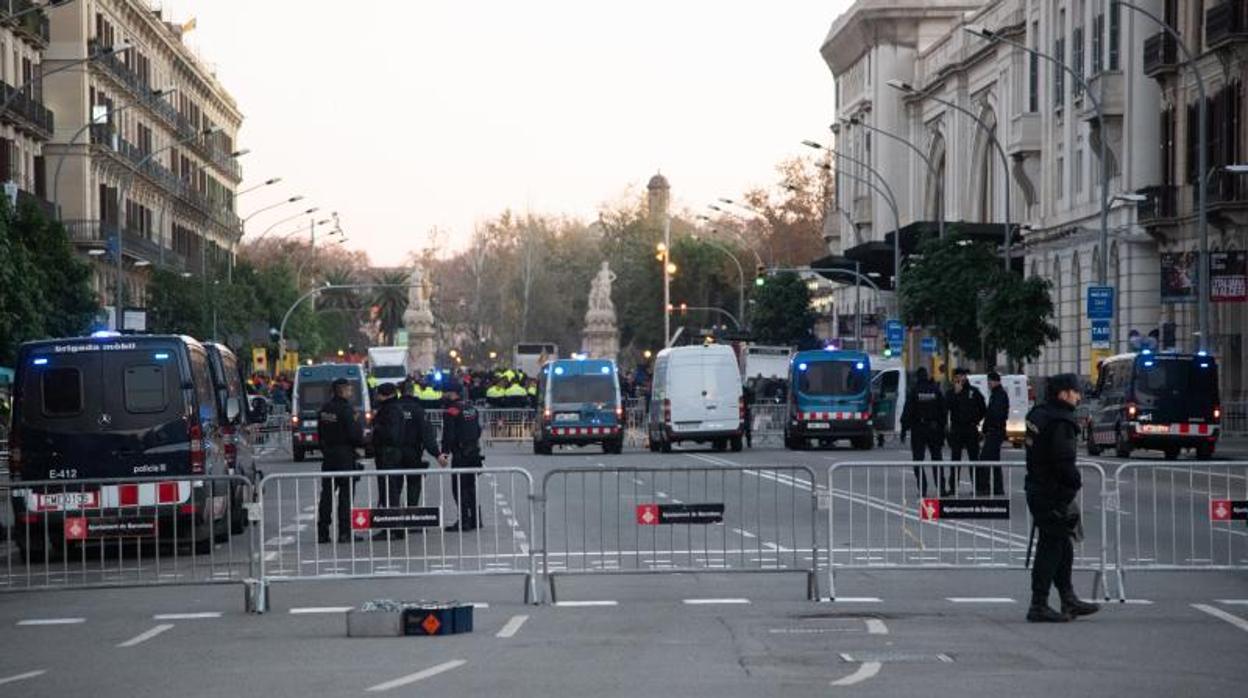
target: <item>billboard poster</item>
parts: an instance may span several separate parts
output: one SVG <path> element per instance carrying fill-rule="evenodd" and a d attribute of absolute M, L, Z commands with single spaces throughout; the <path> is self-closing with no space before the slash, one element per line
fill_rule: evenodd
<path fill-rule="evenodd" d="M 1243 251 L 1211 252 L 1210 259 L 1210 297 L 1212 302 L 1243 302 L 1248 300 L 1248 252 Z"/>
<path fill-rule="evenodd" d="M 1161 302 L 1169 303 L 1196 302 L 1198 284 L 1197 277 L 1199 256 L 1197 252 L 1178 252 L 1176 253 L 1161 253 L 1160 258 L 1160 284 Z"/>

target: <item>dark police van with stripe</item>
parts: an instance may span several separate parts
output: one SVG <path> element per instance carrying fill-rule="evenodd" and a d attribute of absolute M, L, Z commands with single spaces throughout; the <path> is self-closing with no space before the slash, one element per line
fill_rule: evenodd
<path fill-rule="evenodd" d="M 89 337 L 38 341 L 24 344 L 19 350 L 14 386 L 10 458 L 14 514 L 13 540 L 30 560 L 43 560 L 58 556 L 68 546 L 90 544 L 95 523 L 102 530 L 120 520 L 138 518 L 151 523 L 152 530 L 136 530 L 136 538 L 159 536 L 159 542 L 194 543 L 197 552 L 208 552 L 213 542 L 242 527 L 243 491 L 226 483 L 187 479 L 160 481 L 161 476 L 225 475 L 231 472 L 226 445 L 227 426 L 242 426 L 246 407 L 239 385 L 230 390 L 228 375 L 214 382 L 211 353 L 202 343 L 185 336 L 122 335 L 102 332 Z"/>

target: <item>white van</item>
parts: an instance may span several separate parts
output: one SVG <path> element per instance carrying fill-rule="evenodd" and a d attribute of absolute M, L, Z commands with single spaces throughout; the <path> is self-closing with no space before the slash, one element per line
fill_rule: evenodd
<path fill-rule="evenodd" d="M 871 389 L 874 408 L 873 413 L 873 424 L 879 445 L 883 445 L 884 434 L 898 435 L 901 429 L 900 421 L 908 391 L 908 376 L 900 359 L 871 356 L 872 380 Z"/>
<path fill-rule="evenodd" d="M 1022 447 L 1026 433 L 1025 422 L 1025 417 L 1033 402 L 1028 379 L 1026 375 L 1018 374 L 1009 374 L 1001 376 L 1003 386 L 1009 399 L 1009 415 L 1007 421 L 1007 439 L 1016 448 Z M 973 374 L 968 377 L 970 384 L 977 388 L 984 396 L 986 402 L 990 396 L 986 374 Z"/>
<path fill-rule="evenodd" d="M 713 444 L 717 450 L 724 450 L 730 446 L 733 451 L 741 451 L 744 425 L 744 408 L 741 380 L 736 355 L 727 345 L 712 344 L 672 348 L 660 351 L 655 361 L 647 432 L 651 452 L 670 452 L 673 444 L 684 441 Z"/>

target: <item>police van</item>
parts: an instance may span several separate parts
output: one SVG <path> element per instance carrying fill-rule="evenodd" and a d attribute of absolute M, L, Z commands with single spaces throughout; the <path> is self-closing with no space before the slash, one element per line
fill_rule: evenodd
<path fill-rule="evenodd" d="M 65 485 L 37 485 L 13 490 L 14 540 L 30 560 L 53 557 L 66 547 L 65 517 L 118 517 L 118 506 L 155 506 L 158 530 L 174 532 L 180 542 L 193 542 L 200 553 L 209 550 L 214 537 L 225 536 L 231 513 L 243 510 L 242 492 L 190 480 L 112 486 L 106 481 L 169 476 L 229 474 L 224 426 L 238 422 L 246 407 L 237 394 L 220 399 L 214 383 L 209 350 L 197 340 L 182 336 L 142 336 L 99 333 L 90 337 L 36 341 L 22 345 L 17 358 L 9 467 L 13 482 L 59 481 Z M 74 481 L 105 480 L 74 487 Z"/>
<path fill-rule="evenodd" d="M 308 453 L 320 450 L 317 416 L 321 407 L 333 397 L 332 383 L 340 377 L 350 381 L 354 387 L 353 406 L 365 435 L 366 442 L 370 442 L 372 413 L 366 373 L 362 365 L 351 363 L 334 363 L 301 366 L 296 373 L 292 393 L 292 458 L 298 462 L 304 461 Z"/>
<path fill-rule="evenodd" d="M 1214 357 L 1203 352 L 1195 354 L 1159 353 L 1145 351 L 1112 356 L 1101 363 L 1098 382 L 1088 400 L 1088 420 L 1084 430 L 1088 454 L 1095 456 L 1111 446 L 1118 457 L 1127 458 L 1137 449 L 1154 449 L 1162 451 L 1167 459 L 1175 460 L 1183 449 L 1192 449 L 1199 460 L 1211 459 L 1214 453 L 1220 430 L 1221 409 L 1218 392 L 1218 369 Z"/>
<path fill-rule="evenodd" d="M 859 351 L 816 350 L 799 352 L 791 359 L 789 407 L 784 436 L 786 449 L 796 450 L 804 448 L 813 441 L 827 447 L 838 440 L 848 440 L 857 449 L 871 449 L 874 438 L 872 415 L 871 370 L 869 355 Z"/>
<path fill-rule="evenodd" d="M 618 369 L 614 361 L 589 359 L 573 360 L 563 359 L 547 363 L 540 371 L 538 383 L 538 410 L 533 435 L 534 454 L 550 455 L 554 446 L 561 444 L 582 445 L 600 443 L 605 453 L 620 454 L 623 447 L 623 407 L 619 388 Z"/>

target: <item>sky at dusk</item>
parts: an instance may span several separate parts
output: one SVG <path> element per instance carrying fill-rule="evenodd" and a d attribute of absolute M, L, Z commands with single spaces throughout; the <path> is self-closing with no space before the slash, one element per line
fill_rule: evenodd
<path fill-rule="evenodd" d="M 323 213 L 338 211 L 350 247 L 367 251 L 375 264 L 392 264 L 424 245 L 429 228 L 442 228 L 450 246 L 462 247 L 476 224 L 506 209 L 592 218 L 600 205 L 643 190 L 646 180 L 659 168 L 672 181 L 674 206 L 700 209 L 713 199 L 776 180 L 773 165 L 785 157 L 802 154 L 801 139 L 824 137 L 833 109 L 833 80 L 817 51 L 831 24 L 850 1 L 572 0 L 482 1 L 383 0 L 171 0 L 164 3 L 166 17 L 179 22 L 196 16 L 198 27 L 187 36 L 233 94 L 247 118 L 238 145 L 253 149 L 243 160 L 246 187 L 277 175 L 285 181 L 239 198 L 241 215 L 298 193 Z M 256 216 L 247 227 L 251 236 L 300 208 L 294 205 Z"/>

